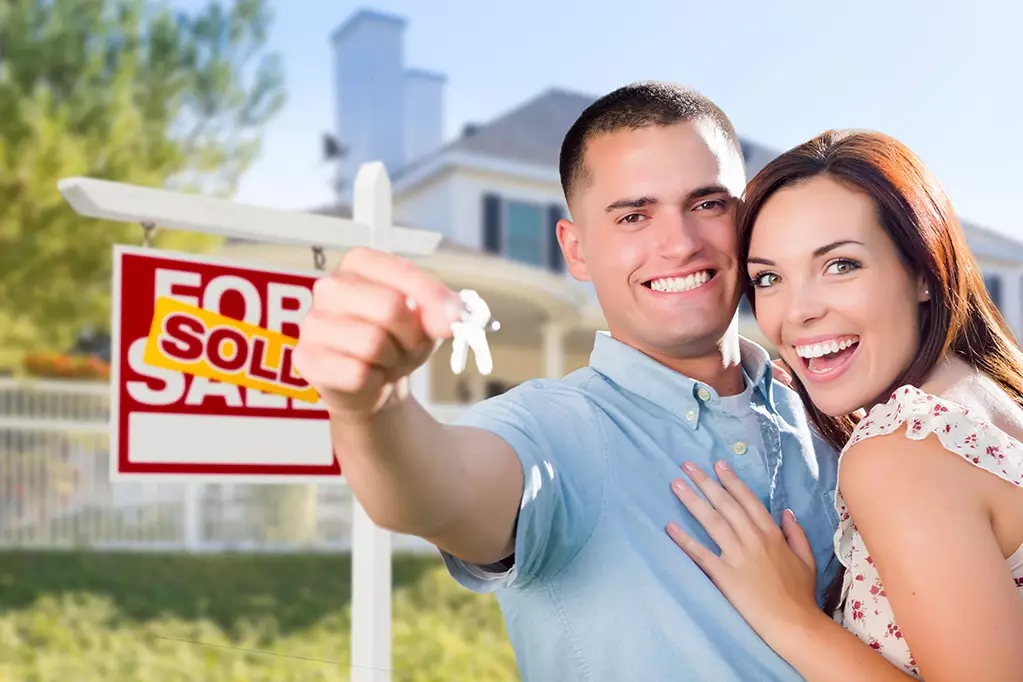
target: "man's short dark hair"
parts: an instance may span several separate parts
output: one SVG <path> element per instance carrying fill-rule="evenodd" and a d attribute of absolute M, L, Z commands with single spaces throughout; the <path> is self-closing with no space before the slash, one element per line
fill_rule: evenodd
<path fill-rule="evenodd" d="M 723 111 L 705 96 L 694 90 L 678 84 L 656 81 L 644 81 L 623 86 L 602 97 L 585 109 L 567 133 L 562 144 L 559 167 L 562 186 L 567 202 L 580 182 L 587 182 L 587 170 L 584 164 L 586 144 L 597 135 L 638 129 L 654 125 L 661 126 L 705 120 L 715 124 L 732 144 L 741 158 L 742 154 L 739 140 L 731 123 Z"/>

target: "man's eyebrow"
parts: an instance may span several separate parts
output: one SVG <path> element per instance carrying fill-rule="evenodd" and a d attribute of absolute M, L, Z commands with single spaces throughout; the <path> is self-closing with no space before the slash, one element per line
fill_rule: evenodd
<path fill-rule="evenodd" d="M 640 197 L 620 199 L 612 203 L 605 207 L 605 212 L 610 212 L 621 209 L 628 208 L 638 209 L 660 203 L 657 198 L 649 196 L 644 196 Z M 695 200 L 709 196 L 721 194 L 726 194 L 731 197 L 730 191 L 722 185 L 711 185 L 695 189 L 687 193 L 685 197 L 685 203 L 690 203 Z"/>
<path fill-rule="evenodd" d="M 842 246 L 850 244 L 855 244 L 863 246 L 862 242 L 850 239 L 846 239 L 833 242 L 819 247 L 813 251 L 813 257 L 817 258 L 824 255 L 833 250 Z M 746 259 L 748 264 L 758 264 L 770 266 L 776 265 L 774 262 L 768 259 L 754 257 L 750 257 Z"/>
<path fill-rule="evenodd" d="M 689 203 L 697 199 L 719 194 L 725 194 L 729 196 L 729 198 L 734 198 L 729 190 L 722 185 L 710 185 L 693 190 L 686 195 L 686 203 Z"/>
<path fill-rule="evenodd" d="M 605 208 L 605 212 L 610 212 L 625 208 L 641 208 L 659 203 L 655 197 L 643 196 L 644 197 L 620 199 L 610 204 Z"/>

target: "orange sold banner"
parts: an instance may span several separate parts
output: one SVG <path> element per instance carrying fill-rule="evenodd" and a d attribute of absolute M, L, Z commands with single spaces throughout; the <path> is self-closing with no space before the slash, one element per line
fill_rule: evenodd
<path fill-rule="evenodd" d="M 143 358 L 149 365 L 313 403 L 318 401 L 318 393 L 294 372 L 292 355 L 297 339 L 164 296 L 157 299 Z"/>

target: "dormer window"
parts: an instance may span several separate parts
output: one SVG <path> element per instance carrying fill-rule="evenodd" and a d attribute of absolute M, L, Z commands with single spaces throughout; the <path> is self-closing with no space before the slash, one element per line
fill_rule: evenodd
<path fill-rule="evenodd" d="M 482 200 L 483 247 L 486 252 L 502 256 L 511 260 L 560 272 L 564 271 L 564 262 L 556 234 L 556 223 L 566 214 L 561 204 L 546 203 L 507 198 L 491 193 L 485 193 Z"/>

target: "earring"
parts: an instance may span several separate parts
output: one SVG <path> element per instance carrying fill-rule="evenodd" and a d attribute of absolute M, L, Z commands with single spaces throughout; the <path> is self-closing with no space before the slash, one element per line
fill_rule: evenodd
<path fill-rule="evenodd" d="M 926 295 L 924 296 L 930 296 L 930 293 L 929 288 L 925 288 L 924 294 Z"/>

